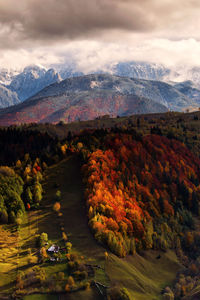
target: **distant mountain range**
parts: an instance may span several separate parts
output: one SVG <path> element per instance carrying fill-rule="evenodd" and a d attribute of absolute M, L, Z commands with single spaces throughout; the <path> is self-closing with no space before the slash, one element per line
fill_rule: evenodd
<path fill-rule="evenodd" d="M 112 116 L 124 116 L 134 114 L 161 112 L 165 112 L 169 109 L 174 110 L 179 110 L 189 105 L 193 106 L 193 101 L 169 84 L 162 82 L 115 76 L 107 74 L 94 74 L 71 78 L 53 84 L 45 88 L 34 96 L 22 103 L 0 111 L 0 125 L 5 125 L 35 122 L 50 122 L 55 123 L 60 121 L 69 122 L 80 120 L 86 120 L 91 119 L 108 114 Z"/>
<path fill-rule="evenodd" d="M 38 66 L 31 66 L 27 67 L 21 72 L 9 71 L 4 69 L 0 71 L 0 108 L 17 105 L 0 112 L 0 123 L 4 124 L 4 119 L 6 124 L 26 122 L 55 122 L 62 120 L 68 122 L 80 119 L 90 119 L 104 114 L 117 115 L 125 115 L 139 113 L 159 112 L 168 110 L 181 111 L 188 108 L 197 109 L 200 105 L 200 73 L 200 69 L 194 68 L 187 72 L 187 76 L 191 79 L 183 82 L 176 82 L 185 78 L 184 71 L 173 71 L 158 64 L 150 64 L 142 62 L 125 62 L 106 67 L 107 72 L 103 75 L 101 70 L 92 75 L 85 75 L 76 69 L 78 68 L 73 64 L 56 66 L 57 71 L 52 68 L 48 70 Z M 9 113 L 9 118 L 5 116 Z"/>
<path fill-rule="evenodd" d="M 94 93 L 102 92 L 109 95 L 115 94 L 128 95 L 133 95 L 144 98 L 149 99 L 157 103 L 164 105 L 167 109 L 172 110 L 181 111 L 182 109 L 195 104 L 194 101 L 189 98 L 178 90 L 173 86 L 163 82 L 150 80 L 146 80 L 126 77 L 122 77 L 113 75 L 105 74 L 95 74 L 91 75 L 87 75 L 78 77 L 70 78 L 59 83 L 54 84 L 45 88 L 33 97 L 32 99 L 37 99 L 47 97 L 56 97 L 62 95 L 72 95 L 76 96 L 81 93 L 81 97 L 83 92 L 90 96 L 91 92 Z"/>
<path fill-rule="evenodd" d="M 0 71 L 0 108 L 8 107 L 14 104 L 22 102 L 27 99 L 34 95 L 45 87 L 53 83 L 61 81 L 62 79 L 58 73 L 53 69 L 47 70 L 38 66 L 30 66 L 25 68 L 21 73 L 14 72 L 10 72 L 5 70 Z M 3 91 L 9 91 L 6 93 L 1 91 L 2 87 L 4 87 Z"/>
<path fill-rule="evenodd" d="M 51 69 L 47 70 L 45 68 L 33 65 L 26 67 L 22 72 L 10 71 L 4 69 L 0 69 L 0 84 L 16 94 L 9 93 L 10 97 L 10 102 L 9 97 L 1 95 L 0 102 L 0 108 L 12 105 L 14 104 L 13 97 L 15 98 L 17 93 L 18 102 L 21 102 L 29 98 L 34 95 L 45 87 L 53 83 L 58 82 L 67 78 L 88 75 L 88 74 L 80 71 L 74 63 L 67 63 L 69 64 L 53 65 Z M 193 98 L 193 93 L 190 94 L 186 93 L 185 95 L 192 99 L 196 100 L 200 90 L 200 68 L 183 69 L 183 67 L 173 71 L 159 64 L 140 62 L 122 62 L 114 65 L 106 66 L 104 70 L 100 70 L 91 72 L 95 74 L 104 74 L 104 73 L 121 76 L 134 78 L 167 82 L 173 85 L 178 82 L 185 85 L 184 81 L 191 81 L 193 86 L 197 90 Z M 187 82 L 186 86 L 188 86 Z"/>
<path fill-rule="evenodd" d="M 29 66 L 31 67 L 26 67 L 23 71 L 23 72 L 15 76 L 8 87 L 11 91 L 16 92 L 20 101 L 23 101 L 29 98 L 45 87 L 53 83 L 58 82 L 62 80 L 59 74 L 53 69 L 46 70 L 37 66 Z"/>
<path fill-rule="evenodd" d="M 177 83 L 188 81 L 192 81 L 195 86 L 200 89 L 200 67 L 192 67 L 190 68 L 185 66 L 181 66 L 173 68 L 168 68 L 161 64 L 155 63 L 140 62 L 133 61 L 121 62 L 109 65 L 106 65 L 103 69 L 95 70 L 90 70 L 90 72 L 81 72 L 78 66 L 74 63 L 69 63 L 57 65 L 51 65 L 60 75 L 64 79 L 71 77 L 86 75 L 91 74 L 103 74 L 107 73 L 109 74 L 128 77 L 141 79 L 161 81 L 168 82 L 166 83 L 173 82 L 179 82 Z"/>
<path fill-rule="evenodd" d="M 190 80 L 179 83 L 172 83 L 175 88 L 185 95 L 191 99 L 193 99 L 199 106 L 200 104 L 200 89 L 198 89 L 196 85 L 191 81 L 188 81 Z"/>
<path fill-rule="evenodd" d="M 170 75 L 171 71 L 167 68 L 162 65 L 158 64 L 151 64 L 143 62 L 122 62 L 114 65 L 111 69 L 112 73 L 121 76 L 130 77 L 134 78 L 150 80 L 163 81 Z"/>

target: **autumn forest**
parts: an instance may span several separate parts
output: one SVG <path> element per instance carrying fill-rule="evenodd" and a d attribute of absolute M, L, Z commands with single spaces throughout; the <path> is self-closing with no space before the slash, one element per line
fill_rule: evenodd
<path fill-rule="evenodd" d="M 195 126 L 199 126 L 199 114 L 167 114 L 136 117 L 98 120 L 94 127 L 94 121 L 82 123 L 78 130 L 76 122 L 70 126 L 60 123 L 56 125 L 35 125 L 0 128 L 1 145 L 0 152 L 0 219 L 2 232 L 14 232 L 20 236 L 27 225 L 30 231 L 33 223 L 37 227 L 29 246 L 28 263 L 22 266 L 26 271 L 21 272 L 19 267 L 12 273 L 15 278 L 10 286 L 13 295 L 20 297 L 29 294 L 34 286 L 35 292 L 53 293 L 51 292 L 71 293 L 83 290 L 87 293 L 94 293 L 95 287 L 101 290 L 108 299 L 134 299 L 135 289 L 123 284 L 118 288 L 112 282 L 112 277 L 107 281 L 110 266 L 114 257 L 125 260 L 138 255 L 142 257 L 147 253 L 154 253 L 158 260 L 172 252 L 176 257 L 179 272 L 174 274 L 170 284 L 163 282 L 159 294 L 165 299 L 182 299 L 194 291 L 200 278 L 200 250 L 199 218 L 200 212 L 200 177 L 199 138 Z M 71 188 L 67 180 L 79 185 L 81 193 L 79 206 L 81 215 L 85 218 L 82 222 L 88 236 L 101 253 L 93 264 L 89 263 L 91 258 L 81 254 L 81 244 L 76 240 L 77 232 L 72 234 L 69 223 L 70 218 L 76 218 L 77 205 L 70 216 L 70 205 L 75 205 L 75 200 L 70 200 L 65 196 L 66 190 Z M 69 164 L 70 158 L 76 162 L 81 182 L 77 183 L 75 178 L 60 177 L 59 173 L 52 172 L 53 168 L 63 167 L 64 172 L 71 173 Z M 57 228 L 61 238 L 53 236 L 47 220 L 39 222 L 42 215 L 44 219 L 49 215 L 56 222 L 52 228 Z M 94 268 L 102 270 L 100 285 Z M 51 175 L 55 176 L 54 183 L 49 180 Z M 2 295 L 6 296 L 7 292 L 1 287 Z M 51 246 L 58 250 L 52 255 Z M 50 181 L 53 194 L 48 190 Z M 30 275 L 35 279 L 28 280 Z M 33 221 L 37 216 L 37 224 Z"/>

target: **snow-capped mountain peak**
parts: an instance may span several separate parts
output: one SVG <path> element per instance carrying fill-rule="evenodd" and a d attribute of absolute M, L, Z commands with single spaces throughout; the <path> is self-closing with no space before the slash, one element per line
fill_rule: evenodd
<path fill-rule="evenodd" d="M 14 76 L 17 76 L 15 75 L 19 74 L 19 71 L 4 69 L 6 68 L 0 68 L 0 84 L 5 85 L 5 86 L 10 84 Z"/>
<path fill-rule="evenodd" d="M 16 92 L 20 100 L 23 101 L 27 99 L 35 94 L 45 87 L 53 83 L 58 82 L 62 79 L 60 77 L 59 75 L 55 70 L 51 69 L 47 70 L 38 66 L 32 65 L 34 66 L 29 66 L 25 68 L 24 68 L 23 72 L 22 72 L 14 77 L 9 86 L 9 87 L 12 91 Z"/>

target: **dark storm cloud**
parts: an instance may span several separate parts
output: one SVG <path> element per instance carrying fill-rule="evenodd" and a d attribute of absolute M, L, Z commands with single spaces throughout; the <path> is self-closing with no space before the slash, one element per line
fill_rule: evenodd
<path fill-rule="evenodd" d="M 53 40 L 68 39 L 91 38 L 104 31 L 115 29 L 139 31 L 151 30 L 155 26 L 152 17 L 144 8 L 148 1 L 110 0 L 23 0 L 18 1 L 14 0 L 0 0 L 0 23 L 2 28 L 0 31 L 0 36 L 8 36 L 8 42 L 4 44 L 17 44 L 22 40 L 26 41 L 31 40 Z"/>
<path fill-rule="evenodd" d="M 141 8 L 141 1 L 135 1 L 103 0 L 47 0 L 38 2 L 39 11 L 35 2 L 35 0 L 30 7 L 31 12 L 30 17 L 26 25 L 32 35 L 40 36 L 45 38 L 54 37 L 61 37 L 74 38 L 85 37 L 93 35 L 96 35 L 97 31 L 101 31 L 113 29 L 134 30 L 138 31 L 143 30 L 149 30 L 153 25 L 151 21 Z"/>
<path fill-rule="evenodd" d="M 97 39 L 110 32 L 114 30 L 120 30 L 130 32 L 147 33 L 166 28 L 171 28 L 174 26 L 182 27 L 184 22 L 186 22 L 188 13 L 191 16 L 194 10 L 198 11 L 200 4 L 198 0 L 115 0 L 18 0 L 0 0 L 0 47 L 9 48 L 20 46 L 22 42 L 26 45 L 32 46 L 34 42 L 42 41 L 46 43 L 63 40 L 69 40 L 91 38 Z"/>

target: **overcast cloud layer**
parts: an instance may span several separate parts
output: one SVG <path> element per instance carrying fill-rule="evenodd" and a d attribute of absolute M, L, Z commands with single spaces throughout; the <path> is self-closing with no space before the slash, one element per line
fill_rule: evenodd
<path fill-rule="evenodd" d="M 200 65 L 198 59 L 200 55 L 200 0 L 194 0 L 19 0 L 0 0 L 0 67 L 22 67 L 31 63 L 39 63 L 47 66 L 53 63 L 58 63 L 73 57 L 82 69 L 97 68 L 110 62 L 112 63 L 130 59 L 159 62 L 169 65 L 183 64 L 190 65 Z M 85 60 L 89 60 L 87 64 Z"/>

